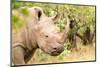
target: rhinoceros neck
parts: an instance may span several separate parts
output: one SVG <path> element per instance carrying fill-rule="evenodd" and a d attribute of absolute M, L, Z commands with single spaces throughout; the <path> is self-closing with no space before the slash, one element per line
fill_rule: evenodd
<path fill-rule="evenodd" d="M 37 45 L 35 34 L 34 31 L 34 26 L 35 22 L 37 21 L 33 22 L 35 21 L 33 20 L 29 22 L 28 22 L 26 26 L 26 37 L 27 35 L 26 40 L 27 44 L 26 42 L 27 46 L 28 47 L 31 49 L 39 47 Z"/>
<path fill-rule="evenodd" d="M 37 44 L 34 32 L 31 28 L 30 26 L 26 26 L 26 43 L 27 41 L 26 45 L 30 50 L 34 48 L 37 48 L 38 47 Z"/>
<path fill-rule="evenodd" d="M 37 21 L 36 18 L 32 19 L 34 18 L 29 18 L 27 19 L 26 20 L 26 24 L 23 30 L 22 31 L 24 32 L 21 33 L 23 42 L 24 42 L 24 46 L 25 45 L 27 49 L 32 50 L 33 48 L 37 48 L 38 47 L 37 44 L 35 35 L 34 30 L 34 25 L 35 25 Z"/>

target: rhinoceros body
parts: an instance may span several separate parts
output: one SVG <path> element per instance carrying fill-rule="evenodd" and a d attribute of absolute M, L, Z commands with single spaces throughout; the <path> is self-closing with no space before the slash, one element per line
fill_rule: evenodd
<path fill-rule="evenodd" d="M 57 28 L 54 23 L 57 18 L 57 15 L 52 17 L 50 17 L 46 16 L 41 8 L 37 7 L 32 7 L 28 9 L 29 13 L 29 17 L 30 16 L 25 27 L 17 33 L 13 33 L 12 36 L 12 59 L 14 64 L 26 64 L 31 58 L 34 54 L 35 50 L 38 48 L 42 49 L 44 52 L 49 54 L 53 56 L 56 56 L 60 54 L 64 49 L 64 45 L 63 45 L 65 40 L 67 36 L 67 34 L 69 30 L 69 21 L 68 19 L 67 24 L 64 31 L 63 32 L 59 32 L 57 29 Z"/>

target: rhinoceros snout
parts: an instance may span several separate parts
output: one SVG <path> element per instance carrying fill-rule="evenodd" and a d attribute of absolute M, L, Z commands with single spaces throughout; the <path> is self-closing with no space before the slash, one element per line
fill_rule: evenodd
<path fill-rule="evenodd" d="M 62 46 L 57 46 L 53 48 L 51 54 L 52 56 L 56 56 L 63 52 L 64 51 L 64 47 Z"/>

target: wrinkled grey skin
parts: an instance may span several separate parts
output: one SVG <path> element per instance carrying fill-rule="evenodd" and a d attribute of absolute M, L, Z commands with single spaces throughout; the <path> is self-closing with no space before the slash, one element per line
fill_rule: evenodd
<path fill-rule="evenodd" d="M 38 48 L 42 49 L 44 52 L 49 54 L 53 56 L 57 56 L 58 55 L 62 52 L 63 52 L 64 48 L 64 44 L 63 46 L 65 39 L 66 41 L 68 30 L 69 32 L 69 21 L 67 17 L 67 24 L 64 31 L 63 32 L 59 32 L 57 29 L 57 28 L 54 23 L 55 21 L 56 23 L 57 19 L 58 15 L 57 15 L 50 17 L 49 17 L 44 14 L 42 9 L 38 7 L 32 7 L 28 9 L 29 13 L 29 18 L 25 18 L 27 19 L 26 23 L 27 22 L 26 26 L 22 29 L 19 33 L 15 34 L 12 35 L 12 60 L 14 64 L 26 64 L 31 58 L 34 54 L 35 50 Z"/>

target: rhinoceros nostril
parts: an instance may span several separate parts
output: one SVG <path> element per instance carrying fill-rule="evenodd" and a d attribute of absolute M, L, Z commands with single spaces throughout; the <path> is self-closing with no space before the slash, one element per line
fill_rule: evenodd
<path fill-rule="evenodd" d="M 57 50 L 57 48 L 52 48 L 55 50 Z"/>
<path fill-rule="evenodd" d="M 63 49 L 59 47 L 55 47 L 54 49 L 53 47 L 53 50 L 58 52 L 63 51 Z"/>

